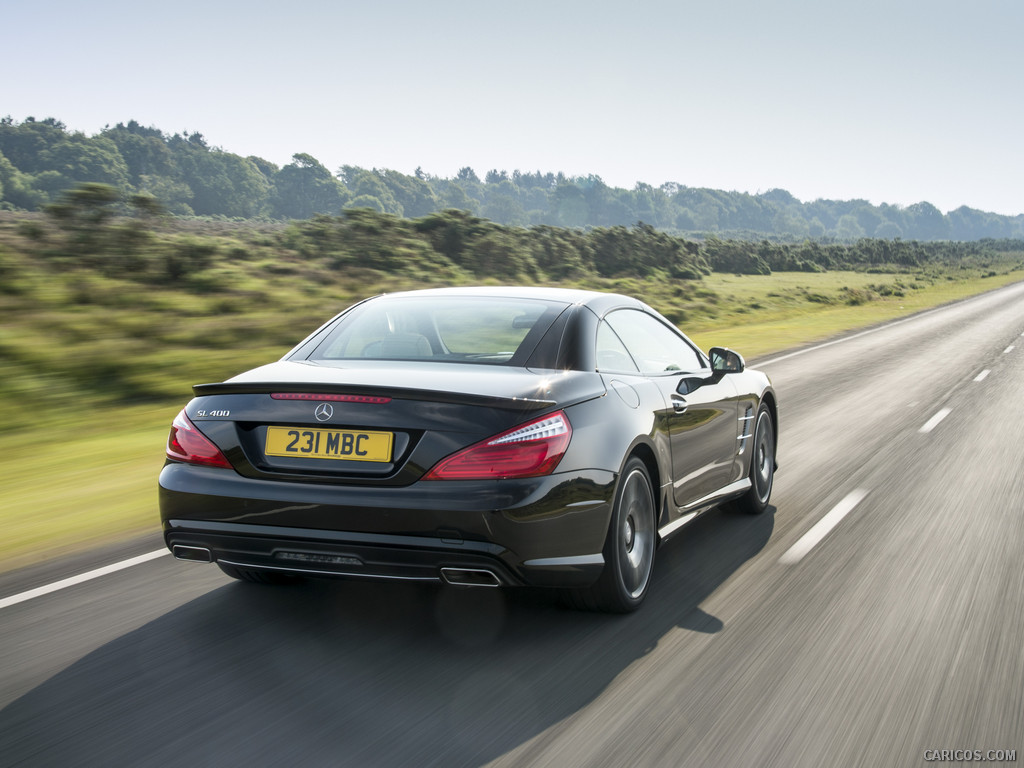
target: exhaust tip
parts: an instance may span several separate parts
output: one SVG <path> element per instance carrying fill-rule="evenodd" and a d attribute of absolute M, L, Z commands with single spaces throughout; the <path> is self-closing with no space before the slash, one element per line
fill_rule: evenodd
<path fill-rule="evenodd" d="M 207 548 L 177 545 L 173 545 L 171 549 L 172 554 L 176 559 L 181 560 L 195 562 L 212 563 L 214 559 L 211 551 Z"/>
<path fill-rule="evenodd" d="M 473 569 L 446 567 L 440 569 L 441 575 L 445 582 L 451 585 L 479 587 L 499 587 L 502 583 L 495 573 L 486 569 Z"/>

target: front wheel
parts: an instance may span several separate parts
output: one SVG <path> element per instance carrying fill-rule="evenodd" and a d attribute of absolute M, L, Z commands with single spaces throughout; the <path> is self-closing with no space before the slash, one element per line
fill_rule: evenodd
<path fill-rule="evenodd" d="M 616 493 L 612 516 L 603 552 L 605 567 L 597 582 L 589 588 L 570 591 L 567 599 L 574 607 L 616 613 L 630 612 L 639 607 L 647 593 L 653 568 L 656 537 L 654 495 L 646 466 L 640 459 L 633 457 L 626 462 Z"/>
<path fill-rule="evenodd" d="M 774 479 L 775 461 L 775 430 L 771 415 L 766 405 L 762 404 L 757 413 L 751 451 L 751 464 L 749 474 L 751 488 L 734 503 L 737 509 L 751 514 L 761 514 L 768 507 Z"/>

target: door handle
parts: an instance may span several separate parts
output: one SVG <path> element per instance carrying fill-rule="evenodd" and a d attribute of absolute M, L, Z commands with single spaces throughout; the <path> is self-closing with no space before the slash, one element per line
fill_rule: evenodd
<path fill-rule="evenodd" d="M 675 413 L 679 414 L 683 413 L 687 410 L 689 406 L 685 399 L 678 397 L 673 397 L 672 400 L 673 409 Z"/>

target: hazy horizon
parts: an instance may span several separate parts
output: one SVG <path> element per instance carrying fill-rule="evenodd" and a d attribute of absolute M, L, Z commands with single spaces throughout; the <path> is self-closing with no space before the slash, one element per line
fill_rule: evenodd
<path fill-rule="evenodd" d="M 482 177 L 490 169 L 600 176 L 609 186 L 631 188 L 638 182 L 750 192 L 785 189 L 801 201 L 858 199 L 904 206 L 927 200 L 945 213 L 962 206 L 1005 215 L 1024 213 L 1018 180 L 1024 167 L 1018 128 L 1024 121 L 1017 74 L 1024 70 L 1024 49 L 1015 42 L 1024 20 L 1024 6 L 1005 0 L 963 5 L 951 2 L 869 2 L 841 8 L 802 0 L 768 6 L 744 0 L 730 4 L 535 2 L 502 8 L 460 1 L 424 5 L 402 0 L 367 5 L 304 0 L 284 6 L 231 2 L 206 5 L 188 0 L 171 8 L 103 1 L 85 6 L 60 0 L 46 6 L 21 5 L 8 9 L 8 61 L 30 64 L 0 86 L 0 113 L 16 119 L 53 117 L 90 136 L 115 123 L 135 121 L 168 133 L 201 131 L 209 145 L 287 165 L 294 153 L 310 153 L 332 171 L 345 164 L 451 177 L 468 165 Z"/>

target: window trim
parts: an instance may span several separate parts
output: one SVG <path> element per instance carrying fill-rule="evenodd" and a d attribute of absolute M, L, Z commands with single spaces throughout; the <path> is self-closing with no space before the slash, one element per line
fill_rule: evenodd
<path fill-rule="evenodd" d="M 598 333 L 601 323 L 607 323 L 609 316 L 622 312 L 635 312 L 664 327 L 688 348 L 695 356 L 701 368 L 694 370 L 687 370 L 683 369 L 652 372 L 645 372 L 642 367 L 637 361 L 634 353 L 610 323 L 608 323 L 608 328 L 620 341 L 637 368 L 637 372 L 621 371 L 601 371 L 603 372 L 627 375 L 638 375 L 650 378 L 658 378 L 668 376 L 675 376 L 693 373 L 707 372 L 711 367 L 709 359 L 685 334 L 666 319 L 652 310 L 636 307 L 616 307 L 604 313 L 599 319 Z M 596 335 L 595 337 L 595 355 L 596 353 Z"/>

